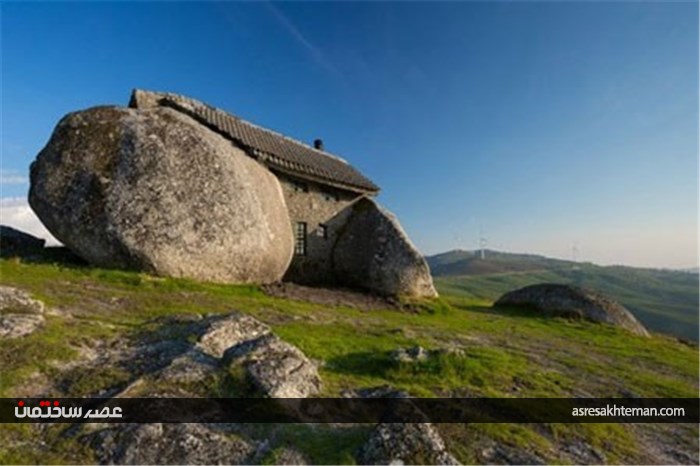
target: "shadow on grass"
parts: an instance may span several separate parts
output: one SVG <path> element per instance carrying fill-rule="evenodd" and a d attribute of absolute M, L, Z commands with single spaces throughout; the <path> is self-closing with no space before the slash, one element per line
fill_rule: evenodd
<path fill-rule="evenodd" d="M 337 373 L 353 375 L 383 377 L 388 370 L 395 368 L 397 364 L 392 358 L 390 352 L 386 351 L 382 352 L 376 351 L 351 353 L 331 358 L 327 362 L 327 368 Z"/>
<path fill-rule="evenodd" d="M 558 316 L 539 311 L 533 307 L 521 306 L 506 307 L 477 304 L 471 304 L 455 302 L 451 302 L 451 305 L 458 310 L 463 310 L 486 315 L 509 317 L 517 317 L 541 319 L 550 319 Z"/>
<path fill-rule="evenodd" d="M 18 259 L 25 263 L 36 264 L 59 265 L 63 267 L 74 268 L 86 268 L 91 266 L 87 262 L 75 254 L 66 247 L 62 246 L 49 246 L 42 249 L 38 249 L 31 251 L 26 251 L 22 253 L 14 253 L 4 252 L 0 254 L 0 258 L 7 259 Z"/>

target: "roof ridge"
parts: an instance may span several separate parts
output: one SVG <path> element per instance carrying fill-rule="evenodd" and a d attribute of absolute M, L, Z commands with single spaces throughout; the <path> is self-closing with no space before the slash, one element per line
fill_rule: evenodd
<path fill-rule="evenodd" d="M 187 114 L 214 130 L 247 146 L 254 152 L 267 155 L 264 163 L 292 169 L 295 173 L 318 176 L 329 181 L 338 182 L 348 187 L 366 192 L 379 192 L 379 187 L 361 173 L 347 161 L 340 156 L 318 149 L 296 139 L 244 119 L 223 109 L 193 98 L 178 94 L 166 92 L 154 92 L 134 88 L 129 105 L 135 107 L 168 106 Z"/>
<path fill-rule="evenodd" d="M 165 99 L 172 98 L 186 100 L 208 108 L 214 111 L 222 112 L 227 116 L 232 117 L 238 120 L 242 123 L 273 135 L 284 139 L 325 156 L 329 156 L 345 164 L 350 166 L 349 162 L 340 156 L 323 150 L 320 150 L 308 144 L 272 129 L 260 125 L 247 120 L 240 116 L 218 107 L 209 104 L 203 101 L 179 94 L 167 92 L 160 92 L 148 91 L 140 89 L 135 89 L 144 92 L 149 92 L 163 95 Z"/>

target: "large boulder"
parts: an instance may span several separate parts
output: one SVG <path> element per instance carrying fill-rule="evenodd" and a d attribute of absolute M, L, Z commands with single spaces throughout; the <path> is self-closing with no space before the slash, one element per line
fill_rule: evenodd
<path fill-rule="evenodd" d="M 639 335 L 648 336 L 647 330 L 637 320 L 629 310 L 613 300 L 593 291 L 568 285 L 554 284 L 539 284 L 528 286 L 505 294 L 493 305 L 497 307 L 524 307 L 532 309 L 547 315 L 581 319 L 619 326 Z"/>
<path fill-rule="evenodd" d="M 164 107 L 137 109 L 113 107 L 96 107 L 69 114 L 60 121 L 48 143 L 31 166 L 30 205 L 52 234 L 77 254 L 93 264 L 106 267 L 133 268 L 163 275 L 221 282 L 274 282 L 282 277 L 292 258 L 293 236 L 281 187 L 275 176 L 226 139 L 179 112 Z"/>
<path fill-rule="evenodd" d="M 437 296 L 428 265 L 424 258 L 411 242 L 394 215 L 382 208 L 372 199 L 362 198 L 350 207 L 351 211 L 334 249 L 332 258 L 334 271 L 339 282 L 388 296 L 429 297 Z"/>

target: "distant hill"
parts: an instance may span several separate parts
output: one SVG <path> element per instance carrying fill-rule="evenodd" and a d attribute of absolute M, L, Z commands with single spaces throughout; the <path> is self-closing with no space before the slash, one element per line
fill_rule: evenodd
<path fill-rule="evenodd" d="M 596 290 L 615 298 L 629 308 L 641 322 L 650 330 L 698 341 L 699 283 L 698 273 L 680 271 L 638 268 L 623 266 L 600 266 L 590 263 L 581 263 L 528 254 L 516 254 L 487 250 L 482 260 L 478 251 L 457 250 L 427 257 L 438 289 L 441 293 L 494 301 L 505 292 L 532 284 L 546 282 L 571 284 Z"/>

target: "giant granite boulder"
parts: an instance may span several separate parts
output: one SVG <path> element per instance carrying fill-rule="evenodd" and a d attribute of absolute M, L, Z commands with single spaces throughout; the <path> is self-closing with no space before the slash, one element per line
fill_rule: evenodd
<path fill-rule="evenodd" d="M 93 264 L 106 267 L 133 268 L 163 275 L 222 282 L 271 282 L 281 279 L 291 260 L 294 245 L 291 226 L 281 188 L 276 177 L 227 140 L 181 113 L 168 108 L 133 109 L 114 107 L 97 107 L 69 114 L 60 121 L 48 143 L 31 166 L 30 205 L 52 234 L 72 250 Z"/>
<path fill-rule="evenodd" d="M 524 307 L 532 309 L 547 315 L 581 319 L 619 326 L 639 335 L 648 336 L 648 332 L 626 308 L 613 300 L 592 291 L 568 285 L 554 284 L 538 284 L 529 286 L 505 294 L 493 305 L 499 307 Z"/>
<path fill-rule="evenodd" d="M 432 297 L 437 296 L 428 265 L 424 258 L 411 242 L 394 215 L 384 209 L 371 199 L 363 198 L 353 204 L 346 224 L 335 246 L 332 259 L 335 274 L 339 282 L 389 296 Z"/>

